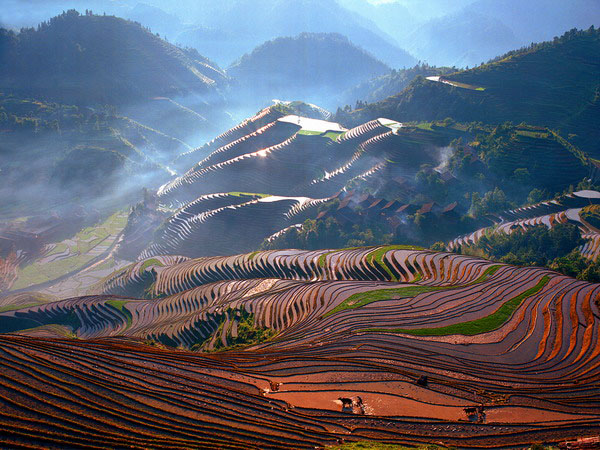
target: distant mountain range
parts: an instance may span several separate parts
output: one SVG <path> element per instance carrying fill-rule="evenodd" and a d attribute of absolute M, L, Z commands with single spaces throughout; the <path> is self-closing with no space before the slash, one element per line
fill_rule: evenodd
<path fill-rule="evenodd" d="M 302 99 L 309 102 L 319 103 L 326 107 L 333 108 L 338 104 L 331 101 L 339 92 L 350 88 L 364 81 L 390 72 L 390 68 L 367 52 L 351 43 L 346 37 L 338 34 L 312 33 L 304 33 L 294 37 L 278 38 L 263 44 L 241 58 L 226 71 L 236 82 L 235 97 L 242 102 L 256 104 L 257 108 L 274 98 L 291 99 Z"/>
<path fill-rule="evenodd" d="M 139 22 L 172 41 L 191 47 L 225 67 L 264 42 L 282 36 L 291 36 L 306 32 L 341 33 L 391 67 L 397 69 L 414 66 L 418 60 L 433 65 L 454 65 L 461 67 L 477 65 L 511 49 L 550 39 L 572 28 L 588 28 L 591 24 L 600 25 L 600 4 L 595 0 L 571 0 L 567 2 L 552 0 L 458 0 L 450 2 L 439 0 L 402 0 L 379 2 L 367 0 L 224 0 L 217 2 L 186 0 L 171 2 L 164 0 L 122 0 L 118 2 L 107 0 L 88 0 L 76 4 L 82 13 L 86 7 L 99 14 L 103 12 Z M 37 1 L 35 10 L 23 7 L 28 3 L 15 0 L 6 0 L 0 19 L 0 26 L 13 27 L 31 26 L 66 9 L 64 0 Z"/>
<path fill-rule="evenodd" d="M 334 0 L 303 0 L 299 1 L 279 0 L 225 0 L 209 6 L 203 4 L 199 23 L 203 27 L 183 32 L 175 37 L 178 42 L 195 47 L 202 53 L 222 63 L 227 60 L 232 61 L 249 52 L 258 44 L 281 36 L 291 36 L 306 32 L 315 33 L 330 32 L 344 34 L 354 43 L 364 48 L 386 64 L 399 68 L 416 64 L 416 59 L 400 48 L 391 37 L 380 30 L 377 25 L 343 8 Z M 207 35 L 207 28 L 220 31 L 204 42 Z M 235 23 L 235 29 L 230 25 Z"/>
<path fill-rule="evenodd" d="M 477 65 L 512 49 L 549 39 L 571 28 L 587 28 L 592 25 L 600 25 L 600 2 L 593 0 L 571 0 L 565 3 L 554 0 L 465 0 L 448 2 L 439 0 L 417 1 L 406 0 L 372 3 L 367 0 L 340 0 L 340 4 L 369 20 L 395 39 L 398 45 L 408 51 L 420 60 L 433 65 L 455 65 L 461 67 Z"/>

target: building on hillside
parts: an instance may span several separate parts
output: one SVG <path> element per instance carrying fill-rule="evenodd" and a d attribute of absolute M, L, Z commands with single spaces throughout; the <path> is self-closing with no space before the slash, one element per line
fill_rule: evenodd
<path fill-rule="evenodd" d="M 387 216 L 392 216 L 402 205 L 401 203 L 396 200 L 392 200 L 385 204 L 381 209 L 382 214 L 386 215 Z"/>
<path fill-rule="evenodd" d="M 366 211 L 368 216 L 375 217 L 381 215 L 383 207 L 389 202 L 387 200 L 383 198 L 378 198 L 380 199 L 376 199 L 367 207 Z"/>
<path fill-rule="evenodd" d="M 453 202 L 443 208 L 440 213 L 440 217 L 448 221 L 455 222 L 459 222 L 461 215 L 458 210 L 459 206 L 458 202 Z"/>
<path fill-rule="evenodd" d="M 357 206 L 361 207 L 361 208 L 366 210 L 376 199 L 375 197 L 374 197 L 370 194 L 362 194 L 357 200 Z"/>
<path fill-rule="evenodd" d="M 417 213 L 423 215 L 429 215 L 434 214 L 437 212 L 441 209 L 437 203 L 435 202 L 430 202 L 422 205 L 416 212 Z"/>
<path fill-rule="evenodd" d="M 360 218 L 352 206 L 353 206 L 351 197 L 347 197 L 347 198 L 343 200 L 333 214 L 335 218 L 340 224 L 345 225 L 350 223 L 355 224 L 359 222 Z"/>
<path fill-rule="evenodd" d="M 401 206 L 395 211 L 395 215 L 404 216 L 408 215 L 412 215 L 416 213 L 419 208 L 417 205 L 411 204 L 405 204 Z"/>
<path fill-rule="evenodd" d="M 452 186 L 458 182 L 457 178 L 449 171 L 447 170 L 440 173 L 439 176 L 442 182 L 448 186 Z"/>

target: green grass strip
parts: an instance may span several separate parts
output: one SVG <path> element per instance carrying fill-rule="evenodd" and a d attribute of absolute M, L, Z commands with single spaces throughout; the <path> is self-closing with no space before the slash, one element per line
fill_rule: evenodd
<path fill-rule="evenodd" d="M 318 263 L 319 267 L 321 268 L 325 268 L 326 264 L 326 256 L 330 255 L 331 254 L 343 251 L 359 249 L 363 247 L 349 247 L 347 248 L 343 248 L 330 251 L 323 254 L 319 256 Z"/>
<path fill-rule="evenodd" d="M 393 273 L 384 261 L 384 257 L 387 252 L 391 250 L 424 250 L 424 248 L 416 246 L 404 245 L 392 245 L 388 246 L 382 247 L 368 254 L 366 258 L 367 262 L 373 266 L 375 262 L 379 264 L 386 272 L 390 277 L 391 281 L 397 281 L 397 277 Z"/>
<path fill-rule="evenodd" d="M 32 303 L 20 304 L 13 304 L 7 305 L 0 307 L 0 313 L 10 311 L 23 309 L 31 307 L 33 307 L 45 304 L 45 302 L 30 302 Z"/>
<path fill-rule="evenodd" d="M 394 296 L 398 299 L 403 298 L 413 297 L 419 294 L 427 292 L 431 292 L 439 289 L 440 288 L 425 286 L 407 286 L 409 287 L 387 289 L 375 290 L 354 294 L 349 297 L 336 307 L 322 316 L 326 318 L 338 312 L 349 309 L 354 309 L 359 308 L 373 302 L 392 299 Z"/>
<path fill-rule="evenodd" d="M 485 281 L 491 277 L 502 266 L 498 265 L 494 265 L 486 269 L 480 277 L 470 283 L 454 286 L 420 286 L 414 285 L 405 287 L 397 288 L 375 290 L 354 294 L 349 297 L 333 309 L 321 317 L 325 318 L 338 312 L 349 309 L 355 309 L 380 300 L 389 300 L 393 298 L 399 299 L 413 297 L 422 293 L 462 288 L 471 286 Z"/>
<path fill-rule="evenodd" d="M 131 312 L 124 306 L 128 303 L 127 301 L 119 300 L 108 300 L 107 299 L 106 304 L 121 312 L 125 315 L 127 322 L 127 324 L 126 329 L 130 328 L 132 324 L 132 317 Z"/>
<path fill-rule="evenodd" d="M 498 329 L 508 321 L 512 315 L 524 300 L 538 293 L 550 280 L 549 276 L 544 276 L 536 285 L 504 303 L 500 308 L 490 315 L 474 320 L 436 328 L 406 329 L 387 329 L 377 328 L 364 330 L 374 332 L 388 332 L 414 335 L 417 336 L 442 336 L 458 334 L 469 336 L 489 332 Z"/>
<path fill-rule="evenodd" d="M 245 196 L 249 197 L 253 197 L 266 198 L 271 196 L 270 194 L 256 193 L 243 192 L 235 191 L 234 191 L 226 193 L 229 195 L 239 197 L 245 197 Z"/>
<path fill-rule="evenodd" d="M 144 272 L 145 270 L 151 266 L 157 266 L 162 267 L 165 265 L 158 260 L 158 259 L 153 258 L 145 261 L 142 265 L 140 269 L 140 274 Z"/>
<path fill-rule="evenodd" d="M 255 256 L 259 254 L 260 253 L 262 252 L 259 251 L 255 251 L 249 254 L 248 255 L 248 260 L 253 260 Z"/>

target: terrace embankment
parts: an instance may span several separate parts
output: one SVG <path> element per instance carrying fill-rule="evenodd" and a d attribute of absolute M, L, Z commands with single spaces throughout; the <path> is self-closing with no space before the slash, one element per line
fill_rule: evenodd
<path fill-rule="evenodd" d="M 536 442 L 553 442 L 600 434 L 600 405 L 597 394 L 600 371 L 598 285 L 578 281 L 544 269 L 511 267 L 470 257 L 397 246 L 315 251 L 281 250 L 225 257 L 156 257 L 124 268 L 97 287 L 97 294 L 0 313 L 1 330 L 13 334 L 0 336 L 3 371 L 0 393 L 4 406 L 0 418 L 7 432 L 2 437 L 4 445 L 56 446 L 96 442 L 103 446 L 174 447 L 314 448 L 343 441 L 374 440 L 404 444 L 434 443 L 465 447 L 519 446 Z"/>
<path fill-rule="evenodd" d="M 570 223 L 577 225 L 584 239 L 588 240 L 579 250 L 583 256 L 593 261 L 597 259 L 600 254 L 600 232 L 589 220 L 593 221 L 593 215 L 588 211 L 595 211 L 600 201 L 600 192 L 588 190 L 581 190 L 561 197 L 557 199 L 503 212 L 498 215 L 497 223 L 491 227 L 482 228 L 471 233 L 456 238 L 449 242 L 447 248 L 451 250 L 456 250 L 466 245 L 476 244 L 484 236 L 493 233 L 511 234 L 516 230 L 526 231 L 527 229 L 541 225 L 551 228 L 557 224 Z"/>

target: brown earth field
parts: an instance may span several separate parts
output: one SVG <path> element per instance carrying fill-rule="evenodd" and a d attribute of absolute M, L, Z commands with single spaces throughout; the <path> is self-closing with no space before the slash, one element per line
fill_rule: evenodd
<path fill-rule="evenodd" d="M 550 444 L 600 435 L 600 384 L 599 307 L 600 285 L 579 281 L 542 268 L 519 268 L 466 256 L 398 246 L 313 251 L 275 250 L 225 257 L 188 258 L 179 256 L 159 256 L 127 266 L 95 286 L 89 296 L 56 301 L 0 313 L 0 444 L 8 448 L 319 448 L 358 440 L 410 445 L 433 444 L 463 448 L 525 447 L 534 443 Z"/>

